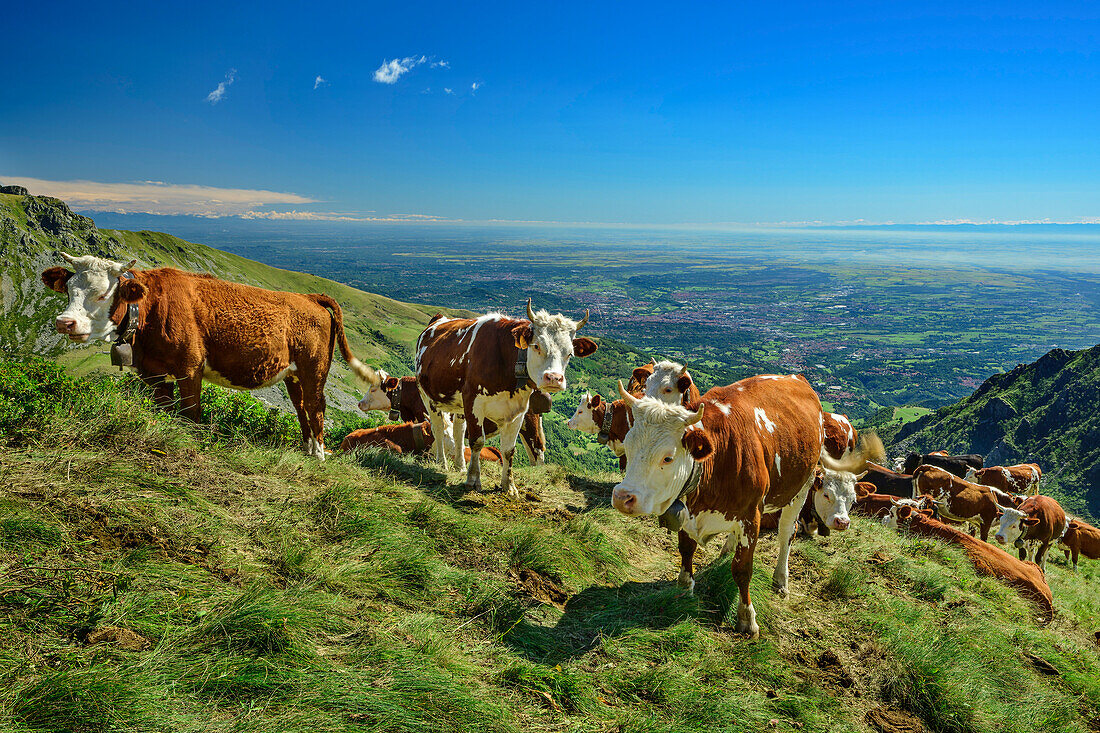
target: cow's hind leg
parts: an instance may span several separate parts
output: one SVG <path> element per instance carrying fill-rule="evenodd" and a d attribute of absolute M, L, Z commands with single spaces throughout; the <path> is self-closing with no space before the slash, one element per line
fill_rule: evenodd
<path fill-rule="evenodd" d="M 1039 547 L 1036 553 L 1035 561 L 1039 566 L 1044 575 L 1046 570 L 1045 563 L 1046 557 L 1049 546 L 1049 542 L 1043 542 Z"/>
<path fill-rule="evenodd" d="M 308 423 L 310 436 L 307 442 L 306 453 L 315 457 L 322 461 L 325 460 L 324 439 L 324 417 L 326 406 L 326 399 L 324 395 L 324 386 L 327 373 L 320 379 L 305 375 L 299 370 L 299 383 L 302 395 L 303 412 Z"/>
<path fill-rule="evenodd" d="M 773 586 L 780 597 L 785 598 L 789 595 L 788 582 L 789 577 L 788 562 L 791 541 L 795 530 L 799 514 L 813 483 L 814 473 L 812 469 L 799 493 L 787 506 L 783 507 L 780 515 L 778 532 L 779 546 L 778 557 L 773 579 Z"/>
<path fill-rule="evenodd" d="M 433 437 L 433 442 L 431 451 L 433 456 L 446 471 L 448 464 L 447 458 L 448 452 L 446 441 L 447 427 L 444 414 L 431 408 L 427 408 L 428 416 Z"/>
<path fill-rule="evenodd" d="M 466 469 L 465 452 L 465 435 L 466 429 L 465 425 L 466 421 L 464 415 L 452 414 L 452 432 L 449 449 L 453 455 L 453 460 L 456 471 L 463 471 Z"/>
<path fill-rule="evenodd" d="M 196 423 L 201 422 L 202 415 L 201 402 L 202 372 L 200 371 L 193 375 L 177 380 L 177 385 L 179 393 L 179 408 L 182 415 Z"/>
<path fill-rule="evenodd" d="M 681 558 L 681 569 L 676 583 L 682 588 L 686 589 L 688 593 L 693 593 L 695 584 L 693 574 L 693 557 L 697 547 L 697 542 L 681 529 L 678 533 L 677 537 L 679 550 Z"/>
<path fill-rule="evenodd" d="M 308 452 L 311 444 L 311 431 L 309 419 L 305 411 L 304 400 L 301 385 L 296 377 L 288 377 L 285 381 L 285 386 L 291 403 L 295 410 L 300 426 L 302 437 L 301 447 L 304 452 Z"/>
<path fill-rule="evenodd" d="M 523 423 L 523 414 L 502 425 L 500 431 L 501 441 L 502 464 L 501 491 L 513 497 L 518 497 L 519 493 L 514 484 L 512 473 L 512 462 L 519 433 Z"/>
<path fill-rule="evenodd" d="M 731 574 L 738 586 L 739 594 L 736 629 L 740 633 L 744 633 L 755 639 L 759 636 L 759 628 L 750 595 L 750 587 L 756 542 L 758 537 L 759 511 L 754 519 L 735 524 L 726 543 L 734 548 L 731 563 Z M 792 534 L 797 516 L 797 511 L 790 527 Z M 801 508 L 804 497 L 794 505 Z"/>

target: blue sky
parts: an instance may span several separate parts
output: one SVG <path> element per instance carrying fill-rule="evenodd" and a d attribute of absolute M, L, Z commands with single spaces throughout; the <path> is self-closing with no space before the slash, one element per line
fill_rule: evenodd
<path fill-rule="evenodd" d="M 6 10 L 4 81 L 0 86 L 0 183 L 28 179 L 41 191 L 64 195 L 83 209 L 217 215 L 412 218 L 662 224 L 737 222 L 1078 221 L 1100 218 L 1100 4 L 1079 3 L 901 3 L 531 4 L 238 4 L 124 5 L 16 3 Z"/>

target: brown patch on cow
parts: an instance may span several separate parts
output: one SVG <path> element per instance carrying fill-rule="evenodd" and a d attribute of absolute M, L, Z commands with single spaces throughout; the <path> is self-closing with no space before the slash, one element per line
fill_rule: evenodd
<path fill-rule="evenodd" d="M 868 726 L 879 733 L 923 733 L 926 729 L 921 719 L 901 709 L 883 706 L 878 706 L 867 711 L 864 718 Z"/>
<path fill-rule="evenodd" d="M 560 610 L 564 610 L 565 604 L 568 600 L 569 596 L 555 581 L 529 568 L 509 569 L 508 574 L 509 579 L 525 594 L 543 603 L 552 605 Z"/>
<path fill-rule="evenodd" d="M 115 626 L 107 626 L 96 629 L 88 634 L 84 643 L 89 646 L 104 643 L 112 644 L 125 651 L 143 651 L 151 646 L 151 641 L 131 630 Z"/>

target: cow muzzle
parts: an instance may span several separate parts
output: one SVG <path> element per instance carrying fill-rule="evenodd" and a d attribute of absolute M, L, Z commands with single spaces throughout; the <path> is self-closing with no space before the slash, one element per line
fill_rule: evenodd
<path fill-rule="evenodd" d="M 835 530 L 842 531 L 847 530 L 850 526 L 850 519 L 846 517 L 837 517 L 833 519 L 831 526 Z"/>
<path fill-rule="evenodd" d="M 542 376 L 542 382 L 539 387 L 540 390 L 551 392 L 556 392 L 565 388 L 565 377 L 563 373 L 547 371 Z"/>
<path fill-rule="evenodd" d="M 84 333 L 76 333 L 77 323 L 75 319 L 66 317 L 59 317 L 55 319 L 55 328 L 58 333 L 68 336 L 70 340 L 78 342 L 84 342 L 88 341 L 90 334 Z"/>
<path fill-rule="evenodd" d="M 613 492 L 612 497 L 612 506 L 623 514 L 630 515 L 634 514 L 637 507 L 637 498 L 636 494 L 626 489 L 617 487 Z"/>

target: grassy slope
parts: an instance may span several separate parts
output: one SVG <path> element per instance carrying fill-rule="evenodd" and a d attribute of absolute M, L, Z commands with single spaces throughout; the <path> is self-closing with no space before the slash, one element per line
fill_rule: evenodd
<path fill-rule="evenodd" d="M 1020 366 L 1010 372 L 992 376 L 973 395 L 900 427 L 894 436 L 898 449 L 931 450 L 941 448 L 957 452 L 977 452 L 987 456 L 987 465 L 1036 462 L 1044 469 L 1043 491 L 1057 498 L 1068 510 L 1100 517 L 1100 347 L 1074 352 L 1054 350 L 1032 364 Z M 991 409 L 999 403 L 1010 407 L 1016 414 L 996 413 Z"/>
<path fill-rule="evenodd" d="M 530 497 L 510 501 L 493 492 L 464 493 L 460 477 L 415 460 L 370 454 L 318 463 L 297 453 L 234 439 L 151 410 L 139 395 L 109 379 L 77 384 L 45 365 L 27 377 L 23 367 L 8 365 L 0 390 L 0 627 L 0 729 L 7 731 L 520 731 L 700 731 L 765 729 L 773 719 L 779 730 L 866 731 L 865 712 L 884 704 L 916 714 L 935 731 L 1095 731 L 1100 717 L 1100 660 L 1091 635 L 1100 625 L 1100 566 L 1086 561 L 1076 577 L 1055 562 L 1049 570 L 1059 615 L 1052 627 L 1038 628 L 1020 598 L 997 582 L 978 578 L 955 550 L 859 521 L 852 531 L 797 544 L 792 559 L 792 600 L 780 603 L 769 589 L 776 542 L 763 538 L 752 588 L 765 638 L 756 642 L 737 637 L 728 625 L 735 588 L 714 544 L 705 550 L 695 598 L 676 592 L 673 542 L 651 522 L 624 518 L 607 505 L 615 473 L 568 473 L 556 466 L 519 470 L 518 484 Z M 85 643 L 90 630 L 109 626 L 130 629 L 149 641 L 142 651 Z M 1049 662 L 1057 674 L 1041 674 L 1027 655 Z"/>

